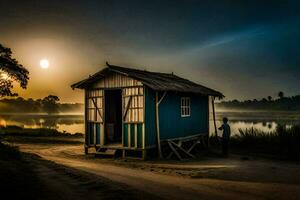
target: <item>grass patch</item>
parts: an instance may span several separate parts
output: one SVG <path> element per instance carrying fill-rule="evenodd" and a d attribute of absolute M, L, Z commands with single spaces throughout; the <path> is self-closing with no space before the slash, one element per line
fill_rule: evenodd
<path fill-rule="evenodd" d="M 291 127 L 287 127 L 284 125 L 279 125 L 275 131 L 270 132 L 266 132 L 256 129 L 239 129 L 239 134 L 232 137 L 230 143 L 230 145 L 233 149 L 254 154 L 262 154 L 269 155 L 273 157 L 277 157 L 281 159 L 295 160 L 300 161 L 300 126 L 296 125 Z"/>
<path fill-rule="evenodd" d="M 31 128 L 24 128 L 17 126 L 8 126 L 4 127 L 0 127 L 0 135 L 5 136 L 27 136 L 34 137 L 38 136 L 39 137 L 60 136 L 79 137 L 83 137 L 83 134 L 81 133 L 77 133 L 73 134 L 65 132 L 61 132 L 55 129 L 45 128 L 39 128 L 35 129 Z"/>

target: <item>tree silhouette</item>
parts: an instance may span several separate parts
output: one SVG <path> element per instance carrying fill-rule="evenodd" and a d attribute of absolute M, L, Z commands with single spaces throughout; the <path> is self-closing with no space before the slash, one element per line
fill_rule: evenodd
<path fill-rule="evenodd" d="M 272 96 L 268 96 L 267 99 L 268 97 L 268 101 L 272 101 Z"/>
<path fill-rule="evenodd" d="M 284 93 L 281 91 L 278 93 L 278 97 L 281 99 L 284 97 Z"/>
<path fill-rule="evenodd" d="M 26 89 L 27 84 L 29 79 L 29 73 L 27 69 L 25 68 L 20 64 L 18 62 L 16 59 L 12 58 L 12 52 L 10 48 L 4 47 L 4 46 L 0 44 L 0 97 L 9 96 L 17 96 L 17 94 L 12 92 L 13 86 L 13 82 L 15 81 L 19 83 L 21 88 Z"/>
<path fill-rule="evenodd" d="M 268 102 L 269 101 L 265 98 L 264 98 L 260 101 L 264 103 Z"/>
<path fill-rule="evenodd" d="M 296 111 L 294 110 L 300 111 L 300 95 L 293 96 L 287 97 L 283 95 L 285 94 L 283 94 L 277 95 L 281 98 L 280 99 L 272 100 L 272 96 L 268 96 L 268 101 L 265 97 L 260 100 L 256 100 L 258 99 L 240 101 L 236 100 L 228 101 L 223 101 L 217 104 L 216 103 L 217 108 L 234 109 L 240 109 L 245 110 L 243 109 L 256 110 L 291 110 Z"/>
<path fill-rule="evenodd" d="M 72 113 L 77 112 L 81 112 L 83 109 L 83 104 L 79 103 L 59 103 L 57 98 L 53 95 L 49 96 L 51 97 L 47 96 L 46 98 L 40 99 L 34 99 L 30 98 L 26 99 L 22 98 L 1 98 L 0 100 L 0 104 L 1 112 L 6 113 L 39 113 L 44 112 L 48 113 L 61 112 L 67 113 L 72 112 Z"/>
<path fill-rule="evenodd" d="M 59 97 L 58 97 L 54 95 L 50 95 L 41 100 L 43 106 L 43 110 L 47 112 L 48 114 L 55 113 L 59 112 L 59 104 L 58 106 Z"/>

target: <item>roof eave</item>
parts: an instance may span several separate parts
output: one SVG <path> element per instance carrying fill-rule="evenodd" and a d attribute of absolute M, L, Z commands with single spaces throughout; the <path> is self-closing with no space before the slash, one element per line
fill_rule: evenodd
<path fill-rule="evenodd" d="M 71 85 L 71 88 L 74 89 L 85 89 L 88 85 L 89 84 L 94 82 L 95 80 L 93 79 L 100 80 L 97 78 L 101 77 L 101 78 L 105 76 L 101 74 L 103 73 L 103 72 L 109 68 L 105 68 L 100 71 L 94 74 L 89 76 L 89 77 L 78 82 Z"/>
<path fill-rule="evenodd" d="M 125 76 L 130 77 L 142 82 L 143 84 L 156 91 L 169 91 L 191 93 L 193 93 L 208 96 L 219 97 L 217 98 L 221 99 L 225 97 L 222 93 L 212 89 L 206 87 L 201 85 L 201 87 L 205 88 L 207 91 L 203 92 L 199 91 L 197 91 L 197 88 L 193 89 L 194 88 L 186 89 L 171 89 L 167 90 L 164 88 L 159 88 L 147 83 L 144 79 L 137 77 L 133 77 L 129 74 L 120 70 L 118 70 L 117 66 L 111 65 L 106 62 L 107 67 L 96 73 L 88 78 L 73 84 L 71 86 L 72 89 L 78 88 L 79 89 L 84 89 L 86 88 L 92 83 L 100 78 L 104 77 L 104 73 L 108 71 L 110 71 L 121 74 Z M 186 80 L 191 83 L 197 85 L 199 85 L 186 79 L 184 80 Z M 179 77 L 178 78 L 182 79 L 184 78 Z"/>
<path fill-rule="evenodd" d="M 168 89 L 168 90 L 155 87 L 151 86 L 153 85 L 149 85 L 146 83 L 142 83 L 145 85 L 155 91 L 165 92 L 163 91 L 170 92 L 177 92 L 188 93 L 199 94 L 205 96 L 207 96 L 218 97 L 219 99 L 223 99 L 225 96 L 221 93 L 217 91 L 213 90 L 212 92 L 206 93 L 196 91 L 182 90 L 176 90 Z"/>

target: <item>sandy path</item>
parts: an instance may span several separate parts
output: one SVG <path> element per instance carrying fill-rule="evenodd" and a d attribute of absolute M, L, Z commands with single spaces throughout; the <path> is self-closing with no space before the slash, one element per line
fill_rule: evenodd
<path fill-rule="evenodd" d="M 150 192 L 160 197 L 168 199 L 265 199 L 300 199 L 300 171 L 298 165 L 280 164 L 283 166 L 278 169 L 277 163 L 261 162 L 255 162 L 247 163 L 242 166 L 241 161 L 232 160 L 195 163 L 190 164 L 148 163 L 144 163 L 138 162 L 139 167 L 132 168 L 98 159 L 86 158 L 82 153 L 82 146 L 66 145 L 55 145 L 19 144 L 22 151 L 34 153 L 45 159 L 103 177 L 110 179 L 112 181 L 125 184 L 141 191 Z M 172 166 L 179 171 L 190 172 L 199 178 L 190 178 L 187 176 L 180 176 L 168 175 L 161 173 L 161 169 L 168 172 Z M 275 171 L 269 169 L 274 169 L 274 165 L 276 166 Z M 204 172 L 209 171 L 209 173 Z"/>

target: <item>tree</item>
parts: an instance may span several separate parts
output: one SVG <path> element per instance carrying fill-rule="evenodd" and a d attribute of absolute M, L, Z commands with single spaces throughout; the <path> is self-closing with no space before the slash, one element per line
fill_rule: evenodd
<path fill-rule="evenodd" d="M 281 99 L 284 97 L 284 93 L 281 91 L 278 93 L 278 97 Z"/>
<path fill-rule="evenodd" d="M 59 107 L 57 103 L 58 103 L 59 99 L 57 96 L 54 95 L 50 95 L 41 100 L 42 104 L 43 110 L 49 114 L 54 113 L 60 112 L 59 111 Z"/>
<path fill-rule="evenodd" d="M 267 99 L 268 97 L 268 101 L 272 101 L 272 96 L 268 96 Z"/>
<path fill-rule="evenodd" d="M 261 101 L 264 103 L 268 102 L 269 101 L 265 98 L 264 97 Z"/>
<path fill-rule="evenodd" d="M 12 58 L 12 52 L 10 48 L 4 47 L 4 46 L 0 44 L 0 97 L 9 96 L 17 96 L 17 94 L 12 92 L 13 86 L 13 82 L 15 81 L 19 83 L 21 88 L 26 89 L 28 83 L 29 77 L 29 73 L 27 69 L 25 68 L 20 64 L 18 62 L 16 59 Z"/>

